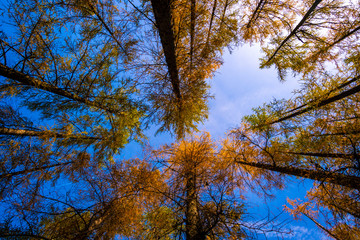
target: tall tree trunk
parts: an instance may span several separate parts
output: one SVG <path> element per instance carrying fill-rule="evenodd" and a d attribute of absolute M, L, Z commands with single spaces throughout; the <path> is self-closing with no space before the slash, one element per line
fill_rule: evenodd
<path fill-rule="evenodd" d="M 334 92 L 343 88 L 360 79 L 360 76 L 357 76 L 341 84 L 337 87 L 333 89 L 332 89 L 325 94 L 328 95 L 333 92 Z M 315 98 L 315 99 L 308 102 L 290 110 L 286 112 L 286 114 L 290 113 L 307 106 L 319 100 L 319 98 Z"/>
<path fill-rule="evenodd" d="M 297 25 L 291 32 L 281 43 L 272 55 L 267 61 L 266 63 L 261 66 L 262 67 L 268 65 L 278 52 L 292 36 L 294 36 L 298 30 L 305 22 L 310 16 L 311 14 L 321 2 L 323 0 L 315 0 L 315 1 L 312 5 L 308 10 L 301 20 Z"/>
<path fill-rule="evenodd" d="M 196 179 L 195 175 L 190 173 L 187 177 L 186 188 L 186 212 L 185 216 L 186 220 L 186 239 L 188 240 L 192 240 L 196 239 L 197 234 L 198 230 L 197 223 L 198 225 L 198 213 L 197 204 L 196 183 Z"/>
<path fill-rule="evenodd" d="M 6 178 L 10 178 L 15 176 L 28 174 L 29 173 L 36 172 L 52 168 L 56 167 L 65 166 L 69 164 L 73 164 L 74 163 L 72 160 L 71 162 L 67 162 L 54 164 L 37 167 L 36 167 L 29 169 L 22 170 L 13 172 L 11 172 L 0 174 L 0 179 Z"/>
<path fill-rule="evenodd" d="M 318 227 L 324 231 L 330 236 L 334 239 L 339 240 L 340 240 L 337 236 L 333 234 L 330 230 L 321 225 L 318 221 L 314 220 L 316 219 L 314 218 L 308 214 L 304 212 L 301 212 L 301 213 L 315 223 Z"/>
<path fill-rule="evenodd" d="M 260 0 L 256 7 L 256 8 L 253 13 L 249 21 L 246 26 L 248 28 L 250 28 L 253 24 L 254 26 L 254 23 L 259 15 L 262 9 L 266 3 L 266 0 Z"/>
<path fill-rule="evenodd" d="M 352 154 L 336 153 L 322 153 L 304 152 L 279 152 L 282 153 L 295 155 L 310 156 L 316 157 L 329 158 L 339 158 L 348 159 L 359 158 L 360 156 L 360 155 L 356 154 L 357 153 Z"/>
<path fill-rule="evenodd" d="M 360 130 L 351 130 L 349 131 L 338 132 L 330 133 L 313 134 L 308 135 L 311 137 L 318 137 L 335 136 L 341 136 L 352 135 L 356 135 L 360 133 Z"/>
<path fill-rule="evenodd" d="M 125 49 L 116 36 L 115 37 L 114 31 L 111 30 L 110 26 L 106 23 L 105 19 L 101 16 L 95 6 L 89 1 L 88 7 L 89 6 L 91 10 L 95 15 L 104 27 L 111 37 L 117 44 L 126 57 L 130 57 L 129 56 L 126 49 Z"/>
<path fill-rule="evenodd" d="M 35 88 L 58 95 L 89 106 L 104 110 L 110 113 L 121 115 L 122 113 L 105 106 L 97 102 L 91 101 L 78 95 L 65 90 L 43 81 L 35 78 L 23 73 L 16 70 L 8 67 L 0 63 L 0 76 L 6 77 L 11 79 L 23 85 L 35 87 Z"/>
<path fill-rule="evenodd" d="M 172 0 L 151 0 L 153 11 L 161 42 L 164 52 L 165 58 L 169 73 L 172 86 L 173 92 L 178 100 L 180 101 L 181 97 L 178 70 L 176 59 L 175 44 L 175 40 L 174 36 L 172 23 L 171 4 Z"/>
<path fill-rule="evenodd" d="M 341 36 L 336 40 L 327 46 L 326 47 L 327 51 L 328 50 L 345 39 L 356 33 L 356 32 L 360 30 L 360 26 L 357 27 L 352 30 L 347 32 Z M 318 54 L 318 53 L 322 51 L 321 50 L 316 52 L 315 53 L 314 55 Z"/>
<path fill-rule="evenodd" d="M 198 203 L 197 178 L 196 167 L 193 161 L 189 160 L 191 161 L 187 161 L 185 168 L 187 169 L 185 175 L 186 173 L 186 198 L 185 202 L 186 206 L 185 218 L 186 224 L 186 240 L 205 240 L 205 236 L 202 232 L 199 215 L 198 208 Z"/>
<path fill-rule="evenodd" d="M 215 13 L 217 6 L 217 0 L 214 0 L 211 16 L 209 26 L 209 28 L 207 32 L 207 36 L 204 48 L 203 49 L 201 52 L 200 56 L 203 58 L 207 58 L 208 57 L 210 40 L 210 36 L 212 33 L 212 27 L 215 15 Z"/>
<path fill-rule="evenodd" d="M 329 172 L 316 170 L 304 169 L 287 166 L 278 166 L 265 163 L 248 162 L 242 161 L 237 160 L 236 163 L 243 165 L 264 169 L 281 173 L 294 176 L 306 178 L 322 182 L 326 182 L 339 185 L 353 189 L 360 190 L 360 177 L 354 176 L 345 175 L 340 173 Z"/>
<path fill-rule="evenodd" d="M 195 27 L 196 9 L 196 0 L 191 0 L 191 4 L 190 15 L 191 19 L 190 20 L 190 74 L 191 74 L 193 66 L 194 47 L 195 31 Z"/>
<path fill-rule="evenodd" d="M 224 7 L 220 20 L 219 30 L 217 31 L 220 31 L 223 26 L 225 16 L 227 9 L 227 8 L 229 5 L 229 0 L 226 0 L 224 6 Z"/>
<path fill-rule="evenodd" d="M 65 138 L 83 140 L 91 140 L 95 141 L 98 140 L 102 140 L 100 139 L 102 138 L 89 136 L 72 134 L 67 135 L 67 134 L 60 133 L 49 131 L 40 131 L 21 129 L 17 129 L 2 127 L 0 127 L 0 135 L 7 135 L 25 137 L 48 137 Z"/>
<path fill-rule="evenodd" d="M 297 111 L 293 113 L 278 119 L 265 125 L 269 125 L 281 122 L 286 120 L 308 112 L 314 109 L 319 108 L 321 107 L 337 101 L 352 95 L 356 93 L 360 92 L 360 85 L 358 85 L 338 94 L 327 99 L 323 100 L 318 103 L 313 105 L 314 106 L 309 106 L 303 109 Z"/>

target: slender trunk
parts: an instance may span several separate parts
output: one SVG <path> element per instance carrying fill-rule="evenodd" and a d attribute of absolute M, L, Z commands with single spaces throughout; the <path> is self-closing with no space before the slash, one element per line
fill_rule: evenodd
<path fill-rule="evenodd" d="M 151 0 L 153 11 L 161 42 L 164 52 L 165 58 L 169 73 L 173 91 L 177 99 L 180 101 L 181 97 L 178 70 L 176 59 L 175 41 L 172 23 L 171 4 L 172 0 Z"/>
<path fill-rule="evenodd" d="M 119 114 L 123 114 L 117 112 L 102 105 L 96 102 L 88 100 L 68 91 L 62 89 L 53 85 L 25 74 L 14 69 L 8 67 L 0 63 L 0 75 L 11 79 L 23 85 L 30 86 L 40 89 L 44 91 L 52 93 L 72 100 L 90 106 L 104 110 L 110 113 Z"/>
<path fill-rule="evenodd" d="M 306 58 L 311 60 L 311 62 L 315 62 L 318 58 L 318 56 L 322 53 L 327 52 L 333 47 L 337 44 L 344 40 L 345 39 L 349 37 L 355 33 L 360 30 L 360 26 L 359 26 L 354 29 L 350 31 L 349 31 L 344 34 L 339 38 L 334 41 L 323 48 L 321 48 L 315 52 L 310 55 L 310 57 Z"/>
<path fill-rule="evenodd" d="M 196 179 L 194 175 L 190 173 L 187 178 L 186 187 L 186 212 L 185 216 L 186 220 L 186 239 L 189 240 L 195 240 L 197 235 L 198 235 L 198 225 L 197 227 L 198 221 L 197 201 L 196 184 Z"/>
<path fill-rule="evenodd" d="M 267 0 L 260 0 L 256 7 L 256 8 L 251 17 L 247 25 L 245 26 L 248 28 L 250 28 L 253 24 L 260 12 L 264 5 L 265 5 L 266 1 Z"/>
<path fill-rule="evenodd" d="M 283 121 L 297 116 L 310 111 L 314 109 L 319 108 L 321 107 L 337 101 L 352 95 L 356 93 L 360 92 L 360 85 L 358 85 L 341 93 L 327 99 L 321 101 L 313 106 L 309 106 L 301 110 L 295 112 L 270 123 L 268 124 L 270 125 L 276 123 L 282 122 Z"/>
<path fill-rule="evenodd" d="M 306 178 L 322 182 L 326 182 L 354 189 L 360 190 L 360 177 L 354 176 L 345 175 L 340 173 L 329 172 L 316 170 L 304 169 L 294 167 L 286 166 L 278 166 L 265 163 L 248 162 L 242 161 L 236 161 L 238 164 L 254 167 L 268 170 L 289 175 Z"/>
<path fill-rule="evenodd" d="M 324 231 L 330 236 L 334 239 L 339 240 L 341 240 L 329 230 L 323 226 L 312 217 L 310 215 L 303 212 L 301 212 L 301 213 L 315 223 L 318 227 Z"/>
<path fill-rule="evenodd" d="M 4 232 L 5 233 L 0 232 L 0 237 L 9 238 L 9 239 L 13 238 L 14 239 L 18 238 L 19 239 L 38 239 L 47 240 L 51 240 L 51 239 L 38 235 L 33 234 L 29 233 L 21 233 L 13 231 L 8 233 Z"/>
<path fill-rule="evenodd" d="M 348 37 L 355 33 L 359 30 L 360 30 L 360 26 L 357 27 L 349 32 L 345 34 L 335 41 L 328 46 L 326 47 L 329 48 L 330 48 L 339 43 Z"/>
<path fill-rule="evenodd" d="M 279 152 L 282 153 L 295 155 L 310 156 L 318 157 L 329 158 L 341 158 L 346 159 L 359 158 L 360 156 L 360 155 L 356 154 L 352 154 L 334 153 L 321 153 L 303 152 Z"/>
<path fill-rule="evenodd" d="M 190 18 L 190 74 L 191 74 L 193 66 L 193 62 L 194 48 L 195 28 L 196 8 L 196 0 L 191 0 L 191 7 L 190 12 L 191 10 L 190 16 L 191 20 Z"/>
<path fill-rule="evenodd" d="M 6 178 L 10 178 L 15 176 L 22 175 L 34 172 L 40 171 L 51 168 L 55 167 L 64 166 L 69 165 L 67 164 L 71 164 L 74 162 L 63 162 L 65 163 L 61 163 L 49 165 L 27 169 L 19 171 L 14 172 L 6 173 L 0 175 L 0 179 Z"/>
<path fill-rule="evenodd" d="M 108 33 L 109 33 L 113 40 L 115 40 L 115 41 L 123 53 L 128 57 L 130 57 L 129 56 L 126 50 L 119 41 L 118 39 L 105 21 L 94 6 L 89 2 L 89 6 L 90 6 L 92 12 L 93 12 L 104 27 Z"/>
<path fill-rule="evenodd" d="M 210 40 L 210 36 L 212 33 L 212 27 L 215 15 L 215 13 L 217 5 L 217 0 L 214 0 L 214 2 L 213 6 L 210 20 L 209 27 L 207 34 L 207 36 L 206 40 L 205 45 L 200 55 L 201 55 L 202 58 L 207 58 L 209 52 L 208 47 L 209 49 Z"/>
<path fill-rule="evenodd" d="M 360 133 L 360 130 L 352 130 L 350 131 L 338 132 L 330 133 L 314 134 L 308 135 L 311 137 L 317 137 L 334 136 L 342 136 L 351 135 L 355 135 Z"/>
<path fill-rule="evenodd" d="M 229 4 L 228 1 L 230 0 L 226 0 L 225 3 L 224 7 L 220 21 L 219 32 L 220 30 L 223 26 L 225 16 L 227 8 Z"/>
<path fill-rule="evenodd" d="M 298 24 L 291 32 L 281 43 L 272 55 L 267 61 L 266 63 L 261 66 L 262 67 L 268 65 L 278 52 L 292 36 L 294 36 L 298 30 L 305 22 L 310 16 L 313 11 L 315 10 L 318 5 L 323 0 L 315 0 L 315 1 L 306 13 Z"/>
<path fill-rule="evenodd" d="M 77 135 L 71 134 L 70 135 L 49 131 L 40 131 L 21 129 L 17 129 L 2 127 L 0 127 L 0 135 L 7 135 L 23 137 L 48 137 L 65 138 L 83 140 L 91 140 L 95 141 L 97 140 L 101 140 L 101 138 L 81 135 Z"/>
<path fill-rule="evenodd" d="M 327 95 L 331 93 L 341 89 L 360 79 L 360 76 L 356 76 L 358 77 L 355 77 L 350 80 L 345 82 L 337 87 L 333 89 L 328 92 L 327 91 Z M 306 106 L 307 106 L 312 103 L 316 102 L 319 98 L 315 98 L 317 99 L 312 100 L 305 104 L 303 104 L 298 107 L 292 109 L 285 113 L 290 113 L 295 111 Z"/>
<path fill-rule="evenodd" d="M 197 180 L 196 165 L 191 161 L 187 161 L 185 168 L 187 168 L 185 178 L 186 176 L 186 198 L 185 202 L 186 206 L 185 218 L 186 226 L 186 240 L 205 240 L 205 236 L 202 234 L 199 216 L 198 207 L 198 203 Z"/>

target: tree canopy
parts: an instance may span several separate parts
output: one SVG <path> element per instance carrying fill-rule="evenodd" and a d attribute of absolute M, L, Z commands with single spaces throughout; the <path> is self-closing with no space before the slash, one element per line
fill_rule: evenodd
<path fill-rule="evenodd" d="M 302 216 L 312 221 L 328 236 L 335 239 L 356 239 L 360 232 L 360 221 L 359 72 L 360 6 L 358 1 L 306 0 L 302 1 L 232 0 L 153 0 L 149 1 L 83 0 L 8 0 L 0 5 L 0 208 L 3 213 L 0 219 L 0 237 L 6 239 L 115 239 L 121 237 L 135 239 L 248 239 L 260 233 L 275 232 L 279 235 L 287 233 L 273 218 L 265 222 L 249 220 L 245 193 L 253 190 L 260 195 L 269 190 L 279 191 L 286 187 L 291 176 L 314 180 L 305 200 L 289 199 L 285 210 L 296 218 Z M 299 78 L 302 85 L 291 99 L 275 100 L 256 108 L 225 136 L 223 140 L 213 141 L 208 133 L 196 134 L 198 125 L 207 119 L 211 96 L 209 80 L 222 64 L 224 51 L 246 43 L 260 43 L 264 55 L 260 62 L 261 68 L 275 67 L 280 80 L 286 81 L 288 72 Z M 147 144 L 147 130 L 154 127 L 173 136 L 175 141 L 154 150 Z M 133 141 L 145 148 L 143 158 L 121 159 L 120 154 Z"/>

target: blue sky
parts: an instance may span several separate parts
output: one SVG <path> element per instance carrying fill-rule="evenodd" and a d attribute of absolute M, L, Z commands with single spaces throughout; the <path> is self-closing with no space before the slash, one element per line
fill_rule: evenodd
<path fill-rule="evenodd" d="M 224 63 L 215 75 L 210 81 L 211 85 L 211 92 L 216 98 L 210 102 L 210 111 L 209 120 L 200 129 L 209 131 L 213 137 L 221 137 L 228 130 L 239 125 L 242 117 L 251 113 L 251 109 L 270 101 L 274 98 L 288 98 L 292 96 L 292 91 L 300 86 L 295 78 L 290 78 L 285 82 L 279 82 L 275 69 L 259 69 L 259 59 L 261 56 L 261 51 L 259 45 L 245 45 L 234 50 L 231 55 L 227 50 L 224 55 Z"/>

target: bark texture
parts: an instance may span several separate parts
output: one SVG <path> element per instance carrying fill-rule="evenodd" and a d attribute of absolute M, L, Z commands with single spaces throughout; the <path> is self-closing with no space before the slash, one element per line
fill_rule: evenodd
<path fill-rule="evenodd" d="M 43 81 L 8 67 L 0 63 L 0 76 L 6 77 L 11 79 L 23 85 L 30 86 L 67 98 L 80 103 L 100 109 L 102 109 L 110 113 L 119 114 L 119 112 L 103 105 L 97 102 L 91 101 L 78 95 Z"/>
<path fill-rule="evenodd" d="M 171 0 L 151 0 L 153 11 L 161 42 L 164 52 L 165 58 L 169 73 L 172 86 L 173 92 L 178 100 L 180 100 L 181 96 L 179 80 L 178 68 L 176 60 L 175 43 L 175 39 L 173 29 L 171 9 Z"/>
<path fill-rule="evenodd" d="M 101 140 L 101 138 L 88 136 L 70 134 L 70 135 L 49 131 L 40 131 L 21 129 L 17 129 L 2 127 L 0 127 L 0 135 L 20 136 L 21 137 L 48 137 L 65 138 L 83 140 Z"/>
<path fill-rule="evenodd" d="M 296 168 L 288 166 L 280 166 L 272 165 L 264 163 L 249 162 L 241 161 L 235 161 L 239 164 L 259 168 L 277 172 L 289 175 L 306 178 L 322 182 L 326 182 L 339 185 L 353 189 L 360 190 L 360 177 L 354 176 L 345 175 L 340 173 L 330 172 L 315 170 Z"/>
<path fill-rule="evenodd" d="M 272 55 L 268 60 L 263 66 L 267 65 L 275 56 L 278 52 L 286 43 L 290 38 L 294 36 L 299 29 L 306 21 L 310 16 L 312 12 L 314 12 L 316 8 L 321 2 L 323 0 L 315 0 L 315 1 L 298 24 L 297 25 L 291 32 L 281 43 Z"/>

